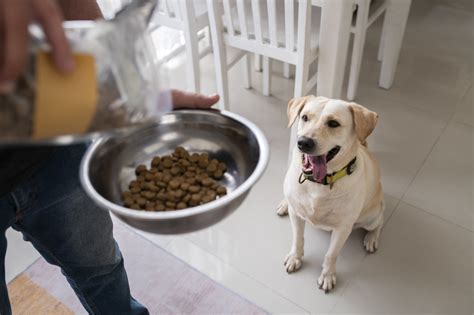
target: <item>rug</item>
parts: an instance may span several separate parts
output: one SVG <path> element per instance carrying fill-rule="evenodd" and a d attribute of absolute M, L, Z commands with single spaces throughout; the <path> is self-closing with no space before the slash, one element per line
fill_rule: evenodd
<path fill-rule="evenodd" d="M 132 294 L 135 298 L 147 307 L 151 314 L 267 314 L 262 309 L 214 281 L 153 243 L 145 239 L 123 224 L 115 222 L 114 234 L 123 254 Z M 14 289 L 16 298 L 12 300 L 15 308 L 24 308 L 30 311 L 23 314 L 87 314 L 57 267 L 50 265 L 41 257 L 9 285 L 10 292 Z M 35 291 L 42 292 L 35 295 L 35 304 L 32 304 L 28 287 L 32 285 L 36 287 Z M 51 309 L 43 311 L 38 305 L 50 305 Z M 22 278 L 22 282 L 16 281 Z"/>

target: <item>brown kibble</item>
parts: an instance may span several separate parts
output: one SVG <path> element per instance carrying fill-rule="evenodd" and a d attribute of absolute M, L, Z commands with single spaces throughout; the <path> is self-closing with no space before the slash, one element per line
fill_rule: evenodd
<path fill-rule="evenodd" d="M 187 151 L 181 146 L 179 146 L 175 148 L 174 153 L 179 154 L 182 152 Z"/>
<path fill-rule="evenodd" d="M 171 201 L 167 201 L 165 204 L 167 208 L 172 208 L 173 210 L 176 206 L 176 203 Z"/>
<path fill-rule="evenodd" d="M 136 209 L 140 209 L 148 211 L 163 211 L 181 209 L 209 202 L 227 193 L 227 189 L 216 182 L 215 179 L 221 179 L 227 169 L 226 164 L 214 158 L 210 159 L 208 153 L 190 153 L 182 147 L 177 147 L 171 155 L 166 155 L 162 157 L 156 156 L 152 158 L 149 171 L 145 165 L 138 165 L 135 170 L 136 178 L 129 183 L 129 191 L 124 191 L 121 195 L 124 206 Z"/>
<path fill-rule="evenodd" d="M 176 167 L 172 167 L 170 171 L 172 175 L 178 175 L 176 174 L 180 173 L 180 168 L 179 168 L 175 166 Z"/>
<path fill-rule="evenodd" d="M 212 173 L 216 171 L 217 171 L 218 167 L 217 164 L 213 163 L 212 163 L 208 165 L 206 169 L 207 172 Z"/>
<path fill-rule="evenodd" d="M 145 205 L 147 201 L 145 198 L 141 197 L 137 199 L 137 204 L 140 206 L 145 206 Z"/>
<path fill-rule="evenodd" d="M 153 158 L 151 162 L 152 167 L 157 167 L 161 162 L 161 158 L 158 156 L 157 156 Z"/>
<path fill-rule="evenodd" d="M 183 182 L 180 186 L 181 189 L 185 191 L 189 189 L 188 188 L 190 187 L 190 184 L 186 182 Z"/>
<path fill-rule="evenodd" d="M 175 179 L 171 180 L 169 183 L 169 187 L 173 189 L 176 189 L 180 187 L 180 183 L 179 180 Z"/>
<path fill-rule="evenodd" d="M 156 197 L 156 193 L 151 191 L 147 191 L 144 197 L 148 199 L 148 200 L 152 200 Z"/>
<path fill-rule="evenodd" d="M 142 189 L 138 186 L 134 186 L 130 188 L 130 192 L 133 194 L 139 193 L 141 190 Z"/>
<path fill-rule="evenodd" d="M 166 183 L 167 183 L 172 179 L 171 175 L 167 174 L 166 173 L 163 177 L 162 181 Z"/>
<path fill-rule="evenodd" d="M 156 181 L 158 181 L 162 180 L 163 176 L 163 173 L 162 172 L 158 172 L 153 175 L 153 179 Z"/>
<path fill-rule="evenodd" d="M 162 162 L 164 163 L 162 163 L 165 168 L 171 168 L 173 164 L 173 161 L 171 159 L 167 159 Z"/>
<path fill-rule="evenodd" d="M 201 183 L 202 183 L 202 185 L 206 187 L 210 187 L 214 182 L 215 181 L 210 178 L 206 178 L 204 179 L 203 179 Z"/>
<path fill-rule="evenodd" d="M 206 159 L 200 158 L 198 163 L 199 167 L 204 168 L 205 168 L 209 165 L 209 161 Z"/>
<path fill-rule="evenodd" d="M 174 191 L 174 195 L 178 200 L 182 198 L 184 195 L 184 191 L 180 190 L 182 189 L 177 189 L 179 190 Z"/>
<path fill-rule="evenodd" d="M 189 161 L 193 163 L 197 163 L 199 160 L 199 155 L 197 153 L 193 153 L 189 158 Z"/>
<path fill-rule="evenodd" d="M 122 195 L 122 200 L 123 200 L 130 197 L 130 198 L 132 197 L 132 193 L 129 191 L 124 191 L 123 193 L 122 191 L 121 197 Z"/>
<path fill-rule="evenodd" d="M 187 204 L 183 202 L 181 202 L 176 205 L 176 209 L 183 209 L 187 208 Z"/>
<path fill-rule="evenodd" d="M 157 182 L 156 181 L 156 186 L 158 186 L 160 188 L 166 188 L 167 186 L 167 184 L 161 181 Z"/>
<path fill-rule="evenodd" d="M 201 182 L 205 179 L 209 177 L 208 176 L 206 173 L 203 173 L 196 176 L 196 181 Z"/>
<path fill-rule="evenodd" d="M 165 209 L 165 208 L 164 204 L 156 204 L 155 206 L 155 210 L 158 211 L 164 211 Z"/>
<path fill-rule="evenodd" d="M 206 195 L 212 198 L 210 199 L 212 200 L 216 199 L 217 195 L 217 193 L 215 191 L 211 190 L 209 190 Z"/>
<path fill-rule="evenodd" d="M 187 203 L 188 202 L 189 202 L 191 198 L 191 194 L 187 193 L 189 194 L 187 194 L 183 197 L 182 201 Z"/>
<path fill-rule="evenodd" d="M 218 170 L 213 173 L 213 177 L 218 180 L 222 178 L 223 176 L 223 172 L 220 170 Z"/>
<path fill-rule="evenodd" d="M 225 195 L 227 192 L 226 188 L 222 186 L 218 186 L 218 188 L 216 190 L 217 194 L 221 195 Z"/>
<path fill-rule="evenodd" d="M 188 189 L 188 191 L 192 193 L 196 193 L 200 191 L 200 187 L 196 185 L 191 185 Z"/>
<path fill-rule="evenodd" d="M 124 205 L 127 207 L 129 207 L 133 205 L 134 203 L 134 201 L 132 197 L 128 197 L 124 199 Z"/>
<path fill-rule="evenodd" d="M 190 166 L 191 165 L 189 161 L 182 158 L 183 159 L 181 159 L 178 161 L 179 165 L 186 168 Z"/>
<path fill-rule="evenodd" d="M 206 195 L 202 197 L 202 201 L 203 203 L 207 203 L 213 200 L 214 200 L 211 196 L 207 195 Z"/>
<path fill-rule="evenodd" d="M 131 187 L 135 187 L 136 185 L 136 187 L 140 186 L 140 182 L 136 180 L 132 180 L 129 185 L 130 189 Z"/>
<path fill-rule="evenodd" d="M 191 197 L 190 202 L 195 203 L 199 203 L 201 201 L 202 197 L 200 194 L 192 194 Z"/>
<path fill-rule="evenodd" d="M 191 185 L 194 185 L 196 183 L 196 179 L 192 177 L 190 178 L 188 178 L 184 181 L 187 183 Z"/>
<path fill-rule="evenodd" d="M 159 192 L 157 195 L 157 199 L 162 201 L 166 201 L 167 200 L 167 196 L 166 193 L 162 192 Z"/>
<path fill-rule="evenodd" d="M 135 172 L 138 176 L 139 175 L 147 171 L 147 167 L 145 165 L 141 164 L 142 165 L 137 166 L 135 170 Z"/>

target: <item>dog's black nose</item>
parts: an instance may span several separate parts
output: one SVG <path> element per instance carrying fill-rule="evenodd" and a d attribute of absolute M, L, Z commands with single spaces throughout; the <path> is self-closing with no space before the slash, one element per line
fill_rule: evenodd
<path fill-rule="evenodd" d="M 315 141 L 313 139 L 305 137 L 300 137 L 299 139 L 298 137 L 297 145 L 299 150 L 305 153 L 311 153 L 314 149 L 316 145 Z"/>

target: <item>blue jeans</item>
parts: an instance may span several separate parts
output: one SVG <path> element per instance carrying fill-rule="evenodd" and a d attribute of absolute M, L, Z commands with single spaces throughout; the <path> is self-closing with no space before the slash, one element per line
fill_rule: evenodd
<path fill-rule="evenodd" d="M 98 208 L 82 191 L 78 177 L 80 161 L 87 145 L 75 145 L 55 149 L 48 158 L 32 176 L 20 184 L 8 195 L 0 198 L 0 314 L 12 314 L 5 279 L 5 270 L 4 266 L 7 244 L 5 232 L 8 227 L 12 227 L 23 234 L 24 239 L 30 242 L 48 262 L 59 267 L 83 305 L 90 314 L 148 314 L 148 311 L 131 296 L 123 259 L 120 250 L 113 237 L 112 222 L 108 212 Z"/>

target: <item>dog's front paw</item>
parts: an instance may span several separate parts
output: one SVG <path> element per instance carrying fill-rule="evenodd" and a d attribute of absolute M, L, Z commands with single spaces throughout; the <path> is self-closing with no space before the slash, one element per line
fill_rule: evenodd
<path fill-rule="evenodd" d="M 322 272 L 318 280 L 319 289 L 323 290 L 326 294 L 330 291 L 335 287 L 336 283 L 336 276 L 335 272 Z"/>
<path fill-rule="evenodd" d="M 366 233 L 363 244 L 365 249 L 368 253 L 373 253 L 376 251 L 377 251 L 379 243 L 379 233 L 378 233 L 375 231 L 370 231 Z"/>
<path fill-rule="evenodd" d="M 284 265 L 286 269 L 287 273 L 291 273 L 296 271 L 301 268 L 302 263 L 301 256 L 294 253 L 290 252 L 286 257 L 284 261 Z"/>
<path fill-rule="evenodd" d="M 288 204 L 286 200 L 284 200 L 278 205 L 276 213 L 280 216 L 284 216 L 288 214 Z"/>

